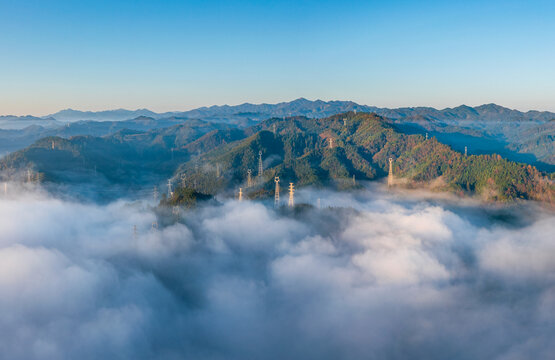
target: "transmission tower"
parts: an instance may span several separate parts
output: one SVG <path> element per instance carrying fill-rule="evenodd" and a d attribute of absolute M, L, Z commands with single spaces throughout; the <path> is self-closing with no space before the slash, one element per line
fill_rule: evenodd
<path fill-rule="evenodd" d="M 8 186 L 7 182 L 4 182 L 4 195 L 7 196 L 8 194 Z"/>
<path fill-rule="evenodd" d="M 333 138 L 330 137 L 329 140 L 329 148 L 332 149 L 333 149 Z"/>
<path fill-rule="evenodd" d="M 464 153 L 466 157 L 467 155 L 467 146 L 465 146 L 465 148 Z"/>
<path fill-rule="evenodd" d="M 294 185 L 295 184 L 291 183 L 289 185 L 289 201 L 288 203 L 289 207 L 293 207 L 294 205 L 294 194 L 295 188 L 294 190 Z"/>
<path fill-rule="evenodd" d="M 279 198 L 280 196 L 279 191 L 280 193 L 279 181 L 280 181 L 279 177 L 275 177 L 274 179 L 275 183 L 275 200 L 274 204 L 275 208 L 278 208 L 279 206 L 280 198 Z"/>
<path fill-rule="evenodd" d="M 347 125 L 347 119 L 345 118 L 344 117 L 343 122 L 344 127 L 348 126 Z"/>
<path fill-rule="evenodd" d="M 275 137 L 276 134 L 276 125 L 274 122 L 273 127 L 273 133 Z"/>
<path fill-rule="evenodd" d="M 388 182 L 388 186 L 392 186 L 393 184 L 393 158 L 389 158 L 389 167 Z"/>
<path fill-rule="evenodd" d="M 243 195 L 242 188 L 239 188 L 239 190 L 238 201 L 241 202 L 243 198 Z"/>
<path fill-rule="evenodd" d="M 426 133 L 425 138 L 427 141 L 428 139 L 428 133 Z"/>
<path fill-rule="evenodd" d="M 186 174 L 184 173 L 182 173 L 180 177 L 181 177 L 181 182 L 182 188 L 185 188 L 186 186 Z"/>
<path fill-rule="evenodd" d="M 154 186 L 153 191 L 153 197 L 155 204 L 158 200 L 159 195 L 158 188 L 155 186 Z"/>
<path fill-rule="evenodd" d="M 168 198 L 169 198 L 173 197 L 172 184 L 171 179 L 168 179 Z"/>
<path fill-rule="evenodd" d="M 172 214 L 176 217 L 176 220 L 179 220 L 180 212 L 180 210 L 179 206 L 173 206 L 172 210 Z"/>
<path fill-rule="evenodd" d="M 252 172 L 251 169 L 248 169 L 247 172 L 247 187 L 249 188 L 253 186 L 252 176 Z"/>
<path fill-rule="evenodd" d="M 353 186 L 356 186 L 356 182 L 355 175 L 354 173 L 352 177 Z"/>
<path fill-rule="evenodd" d="M 32 182 L 32 171 L 29 169 L 27 169 L 27 182 L 30 183 Z"/>
<path fill-rule="evenodd" d="M 258 171 L 258 176 L 261 180 L 262 179 L 263 173 L 263 168 L 262 155 L 262 151 L 259 151 Z"/>
<path fill-rule="evenodd" d="M 219 178 L 220 176 L 220 165 L 218 162 L 216 165 L 216 177 Z"/>

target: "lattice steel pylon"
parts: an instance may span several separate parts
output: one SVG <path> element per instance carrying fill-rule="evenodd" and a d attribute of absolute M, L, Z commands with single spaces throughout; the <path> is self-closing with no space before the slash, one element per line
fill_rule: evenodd
<path fill-rule="evenodd" d="M 252 170 L 250 169 L 248 169 L 247 172 L 247 187 L 249 187 L 249 188 L 253 186 L 252 174 Z"/>
<path fill-rule="evenodd" d="M 172 211 L 172 213 L 175 217 L 177 222 L 178 221 L 179 221 L 180 214 L 180 210 L 179 206 L 173 206 Z"/>
<path fill-rule="evenodd" d="M 289 207 L 293 207 L 294 205 L 294 194 L 295 188 L 294 190 L 294 185 L 295 184 L 291 183 L 289 185 L 289 201 L 288 203 Z"/>
<path fill-rule="evenodd" d="M 389 168 L 388 181 L 388 185 L 389 187 L 393 185 L 393 158 L 389 158 Z"/>
<path fill-rule="evenodd" d="M 243 195 L 242 188 L 239 188 L 238 200 L 240 203 L 243 199 Z"/>
<path fill-rule="evenodd" d="M 262 179 L 263 173 L 263 168 L 262 155 L 262 151 L 259 151 L 258 171 L 258 176 L 261 180 Z"/>
<path fill-rule="evenodd" d="M 280 180 L 279 177 L 275 177 L 274 179 L 275 183 L 275 198 L 274 207 L 277 208 L 279 207 L 280 197 L 280 193 L 279 195 L 280 190 L 279 183 Z"/>
<path fill-rule="evenodd" d="M 168 198 L 169 198 L 173 197 L 172 184 L 172 183 L 171 179 L 168 179 Z"/>

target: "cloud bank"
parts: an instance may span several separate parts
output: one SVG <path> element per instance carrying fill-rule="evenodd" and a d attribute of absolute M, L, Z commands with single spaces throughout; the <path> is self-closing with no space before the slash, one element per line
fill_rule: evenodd
<path fill-rule="evenodd" d="M 321 199 L 322 209 L 315 208 L 293 214 L 277 212 L 261 203 L 231 201 L 182 214 L 183 222 L 152 230 L 156 217 L 148 203 L 117 201 L 104 206 L 57 199 L 42 193 L 29 191 L 0 200 L 0 354 L 6 359 L 183 359 L 398 359 L 415 358 L 438 359 L 548 359 L 555 351 L 555 267 L 554 216 L 540 211 L 483 209 L 474 205 L 420 199 L 405 201 L 375 191 L 351 195 L 300 190 L 299 201 Z"/>

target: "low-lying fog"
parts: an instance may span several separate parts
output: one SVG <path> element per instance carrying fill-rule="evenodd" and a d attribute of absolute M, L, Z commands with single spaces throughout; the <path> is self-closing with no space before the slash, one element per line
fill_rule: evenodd
<path fill-rule="evenodd" d="M 152 230 L 156 217 L 149 203 L 118 201 L 103 206 L 57 199 L 37 190 L 14 189 L 8 197 L 0 195 L 0 355 L 6 359 L 495 359 L 549 359 L 555 352 L 555 216 L 529 205 L 506 209 L 486 209 L 474 203 L 403 194 L 394 196 L 373 187 L 361 193 L 298 191 L 297 202 L 320 203 L 321 208 L 307 208 L 294 214 L 275 211 L 270 203 L 228 201 L 181 214 L 184 222 Z"/>

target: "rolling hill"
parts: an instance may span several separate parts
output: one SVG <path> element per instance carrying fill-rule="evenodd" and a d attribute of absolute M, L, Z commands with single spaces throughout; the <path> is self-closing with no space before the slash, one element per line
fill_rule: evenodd
<path fill-rule="evenodd" d="M 395 182 L 398 186 L 423 187 L 463 194 L 476 194 L 487 200 L 504 201 L 518 199 L 531 199 L 553 203 L 555 194 L 552 180 L 533 166 L 512 162 L 497 155 L 475 155 L 465 156 L 435 139 L 405 132 L 395 122 L 375 114 L 349 112 L 320 119 L 302 117 L 272 118 L 243 129 L 211 122 L 191 121 L 165 128 L 146 131 L 123 130 L 103 137 L 79 136 L 64 139 L 56 137 L 43 138 L 28 148 L 5 157 L 0 163 L 3 169 L 31 169 L 44 174 L 45 180 L 63 183 L 87 183 L 101 177 L 111 183 L 126 186 L 146 186 L 160 183 L 171 176 L 174 182 L 199 193 L 212 194 L 236 191 L 238 187 L 247 187 L 247 170 L 252 169 L 253 185 L 245 192 L 248 197 L 271 196 L 274 187 L 273 178 L 278 175 L 284 183 L 293 182 L 298 186 L 332 186 L 342 189 L 357 186 L 357 181 L 379 179 L 387 175 L 389 157 L 393 159 Z M 264 175 L 259 177 L 257 173 L 259 151 L 264 161 Z"/>
<path fill-rule="evenodd" d="M 187 162 L 178 169 L 176 179 L 184 179 L 185 184 L 200 192 L 212 194 L 228 189 L 249 186 L 246 182 L 248 168 L 255 176 L 258 165 L 258 153 L 262 152 L 266 170 L 264 176 L 249 190 L 254 196 L 269 195 L 273 190 L 273 176 L 279 176 L 284 183 L 293 182 L 298 186 L 311 185 L 332 185 L 341 188 L 356 186 L 356 180 L 373 180 L 387 175 L 389 157 L 394 160 L 394 172 L 397 184 L 412 187 L 426 187 L 463 194 L 477 194 L 488 200 L 535 199 L 552 203 L 555 199 L 553 183 L 534 167 L 509 161 L 497 155 L 477 155 L 465 156 L 433 138 L 427 139 L 421 135 L 403 133 L 393 122 L 374 114 L 346 113 L 322 119 L 295 118 L 267 120 L 245 132 L 246 138 L 235 142 L 217 147 L 192 161 Z M 215 176 L 217 166 L 220 170 L 220 176 Z"/>
<path fill-rule="evenodd" d="M 170 126 L 163 124 L 174 119 L 200 119 L 212 122 L 224 123 L 241 128 L 247 127 L 272 117 L 281 117 L 304 116 L 310 118 L 321 118 L 350 111 L 373 113 L 392 119 L 406 132 L 419 133 L 423 135 L 427 132 L 460 152 L 467 146 L 471 154 L 500 154 L 508 159 L 533 165 L 544 171 L 555 171 L 555 159 L 553 155 L 552 135 L 555 130 L 555 113 L 535 111 L 522 112 L 493 104 L 489 104 L 473 107 L 464 105 L 439 110 L 431 107 L 410 107 L 391 109 L 357 104 L 351 101 L 335 101 L 309 100 L 300 98 L 293 101 L 274 104 L 252 104 L 248 103 L 232 106 L 228 105 L 205 107 L 182 112 L 157 113 L 146 109 L 130 110 L 121 109 L 94 112 L 68 109 L 41 118 L 29 116 L 19 117 L 10 116 L 0 117 L 0 129 L 17 130 L 9 132 L 0 130 L 0 156 L 8 152 L 18 150 L 45 136 L 62 136 L 87 135 L 102 136 L 125 128 L 144 131 L 149 129 L 133 126 L 132 119 L 143 118 L 162 123 L 159 125 L 151 125 L 150 129 Z M 60 129 L 63 122 L 77 122 L 81 124 L 71 129 Z M 34 124 L 46 128 L 38 132 Z M 108 126 L 96 124 L 102 122 L 111 122 Z M 99 134 L 98 128 L 109 129 Z M 115 122 L 125 122 L 125 125 L 117 126 Z M 22 129 L 30 125 L 32 129 Z"/>

